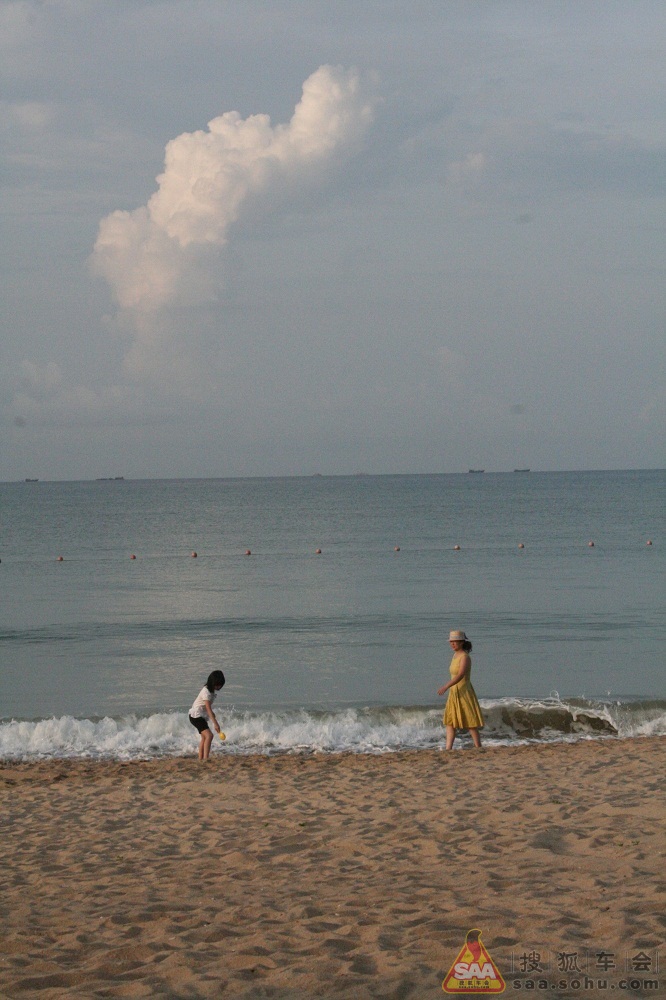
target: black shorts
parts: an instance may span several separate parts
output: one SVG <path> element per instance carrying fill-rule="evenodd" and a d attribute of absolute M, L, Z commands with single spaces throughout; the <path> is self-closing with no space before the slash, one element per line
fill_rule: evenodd
<path fill-rule="evenodd" d="M 188 716 L 191 724 L 196 728 L 199 733 L 203 733 L 204 731 L 209 730 L 208 722 L 205 718 L 201 717 L 196 717 Z"/>

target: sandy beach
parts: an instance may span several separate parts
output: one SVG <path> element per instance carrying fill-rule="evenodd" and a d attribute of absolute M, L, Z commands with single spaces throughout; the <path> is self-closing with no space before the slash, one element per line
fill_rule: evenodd
<path fill-rule="evenodd" d="M 505 996 L 524 996 L 530 979 L 546 982 L 552 995 L 605 996 L 612 985 L 628 996 L 666 996 L 666 968 L 659 978 L 657 963 L 664 939 L 664 786 L 666 738 L 647 738 L 463 751 L 424 751 L 382 755 L 232 757 L 219 746 L 208 764 L 187 758 L 128 763 L 77 761 L 0 765 L 2 883 L 0 941 L 0 994 L 4 997 L 115 997 L 436 998 L 472 927 L 481 930 L 483 943 L 506 981 Z"/>

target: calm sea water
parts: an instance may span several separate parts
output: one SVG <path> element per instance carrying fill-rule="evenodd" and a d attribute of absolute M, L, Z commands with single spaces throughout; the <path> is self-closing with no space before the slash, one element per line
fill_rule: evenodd
<path fill-rule="evenodd" d="M 665 582 L 664 471 L 537 473 L 0 484 L 0 756 L 98 754 L 126 757 L 191 752 L 195 737 L 185 713 L 211 669 L 222 668 L 228 677 L 217 710 L 228 736 L 225 752 L 328 749 L 380 750 L 438 745 L 442 737 L 437 689 L 448 676 L 448 629 L 464 628 L 473 640 L 473 682 L 487 714 L 486 741 L 575 738 L 596 734 L 638 735 L 666 731 L 664 692 Z"/>

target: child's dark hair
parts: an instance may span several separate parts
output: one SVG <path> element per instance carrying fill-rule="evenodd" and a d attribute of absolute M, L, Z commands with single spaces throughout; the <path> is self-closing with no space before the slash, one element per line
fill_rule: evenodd
<path fill-rule="evenodd" d="M 217 689 L 223 687 L 225 683 L 225 676 L 221 670 L 214 670 L 209 676 L 206 682 L 206 688 L 212 693 Z"/>
<path fill-rule="evenodd" d="M 472 651 L 472 642 L 468 639 L 462 640 L 462 648 L 464 652 L 468 653 Z"/>

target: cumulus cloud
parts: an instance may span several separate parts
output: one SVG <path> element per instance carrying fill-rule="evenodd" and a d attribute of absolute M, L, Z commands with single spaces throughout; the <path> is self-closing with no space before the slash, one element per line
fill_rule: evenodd
<path fill-rule="evenodd" d="M 272 125 L 269 116 L 259 113 L 244 119 L 233 110 L 210 121 L 206 130 L 184 133 L 166 145 L 164 172 L 157 178 L 158 188 L 146 204 L 132 211 L 115 211 L 101 221 L 92 257 L 93 271 L 107 281 L 120 311 L 117 318 L 134 339 L 125 364 L 135 372 L 147 368 L 161 338 L 159 319 L 167 309 L 214 297 L 215 289 L 206 279 L 205 263 L 212 251 L 228 244 L 233 226 L 252 213 L 265 212 L 324 182 L 332 171 L 357 150 L 373 117 L 373 81 L 343 67 L 322 66 L 305 81 L 301 98 L 288 124 Z"/>

